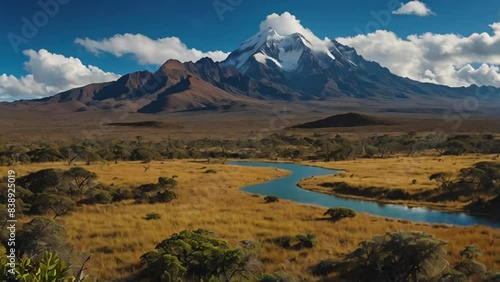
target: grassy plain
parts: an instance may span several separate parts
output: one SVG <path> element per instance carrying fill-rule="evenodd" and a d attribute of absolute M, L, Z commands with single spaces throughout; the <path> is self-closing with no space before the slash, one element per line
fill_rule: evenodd
<path fill-rule="evenodd" d="M 413 157 L 401 156 L 382 159 L 378 158 L 370 159 L 364 159 L 330 162 L 316 162 L 313 164 L 329 168 L 343 170 L 336 175 L 320 176 L 303 180 L 299 183 L 302 188 L 328 194 L 333 193 L 331 188 L 321 186 L 322 183 L 344 182 L 350 186 L 363 189 L 369 189 L 373 187 L 382 187 L 388 189 L 401 189 L 410 194 L 413 194 L 438 188 L 440 184 L 434 180 L 428 179 L 432 174 L 442 172 L 451 174 L 451 179 L 458 176 L 460 169 L 472 166 L 476 163 L 484 161 L 494 161 L 499 159 L 498 155 L 476 155 L 472 154 L 459 156 L 433 156 L 431 151 L 428 155 Z M 461 210 L 470 202 L 464 201 L 449 201 L 436 203 L 432 202 L 392 200 L 382 199 L 378 198 L 377 201 L 396 203 L 414 206 L 425 206 L 454 211 Z M 343 197 L 361 198 L 371 200 L 374 198 L 342 194 Z M 304 163 L 311 164 L 309 161 Z"/>
<path fill-rule="evenodd" d="M 491 270 L 500 270 L 500 230 L 481 226 L 467 227 L 453 227 L 396 220 L 362 214 L 334 223 L 322 219 L 325 208 L 302 205 L 287 201 L 265 204 L 263 199 L 240 191 L 243 186 L 285 176 L 288 172 L 271 168 L 254 168 L 215 164 L 197 163 L 176 160 L 150 163 L 150 168 L 145 172 L 140 162 L 98 163 L 84 167 L 98 174 L 97 182 L 118 187 L 134 189 L 141 184 L 155 182 L 159 176 L 178 176 L 179 185 L 175 190 L 179 198 L 168 204 L 136 204 L 130 201 L 108 205 L 84 206 L 71 215 L 61 218 L 68 230 L 71 241 L 78 252 L 93 255 L 87 267 L 91 275 L 104 280 L 122 280 L 137 271 L 140 256 L 153 248 L 160 241 L 181 230 L 203 228 L 213 230 L 235 247 L 242 240 L 264 240 L 281 236 L 312 233 L 317 235 L 318 243 L 313 249 L 299 251 L 283 249 L 271 243 L 263 243 L 260 256 L 266 272 L 281 270 L 294 273 L 307 280 L 313 280 L 307 269 L 323 259 L 338 257 L 356 248 L 358 243 L 375 235 L 398 230 L 419 230 L 431 233 L 447 241 L 450 261 L 459 260 L 459 251 L 468 245 L 475 244 L 483 250 L 483 255 L 477 259 Z M 476 161 L 473 157 L 455 165 L 452 159 L 445 158 L 443 163 L 430 157 L 422 159 L 417 158 L 415 163 L 421 167 L 420 173 L 407 175 L 409 169 L 402 169 L 400 179 L 391 187 L 398 187 L 417 177 L 422 190 L 433 183 L 426 183 L 423 176 L 437 168 L 452 170 Z M 382 168 L 387 168 L 390 161 L 395 161 L 394 167 L 401 167 L 399 159 L 356 162 L 315 163 L 326 167 L 344 168 L 361 177 L 363 172 L 368 173 L 366 166 L 370 166 L 374 175 L 382 176 Z M 20 165 L 15 168 L 19 176 L 45 168 L 57 168 L 68 169 L 67 165 L 60 163 L 45 163 L 41 164 Z M 161 220 L 146 221 L 142 218 L 149 212 L 160 213 Z M 204 173 L 208 169 L 216 170 L 216 174 Z M 0 174 L 5 175 L 6 167 L 0 167 Z M 388 162 L 382 165 L 376 161 Z"/>

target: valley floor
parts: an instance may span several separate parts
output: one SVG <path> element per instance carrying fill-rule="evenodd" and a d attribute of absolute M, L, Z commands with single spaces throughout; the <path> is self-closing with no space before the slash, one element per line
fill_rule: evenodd
<path fill-rule="evenodd" d="M 308 268 L 324 259 L 339 257 L 355 249 L 360 241 L 371 238 L 376 235 L 399 230 L 419 230 L 431 233 L 447 241 L 450 261 L 459 261 L 459 251 L 471 243 L 483 249 L 483 255 L 477 259 L 491 270 L 500 269 L 500 230 L 482 226 L 466 227 L 455 227 L 411 222 L 384 218 L 361 213 L 354 218 L 345 219 L 334 223 L 324 220 L 325 208 L 297 204 L 288 201 L 266 204 L 263 198 L 239 191 L 242 186 L 259 183 L 287 175 L 287 171 L 270 168 L 257 168 L 233 166 L 221 164 L 196 163 L 185 160 L 151 162 L 149 170 L 145 171 L 142 162 L 97 163 L 83 167 L 98 174 L 97 182 L 116 187 L 135 189 L 141 184 L 155 182 L 161 176 L 178 176 L 177 199 L 167 204 L 136 204 L 132 200 L 109 205 L 84 206 L 71 215 L 61 218 L 69 232 L 70 239 L 79 253 L 93 255 L 87 267 L 91 275 L 104 280 L 121 280 L 139 271 L 139 260 L 141 255 L 154 248 L 156 244 L 174 233 L 187 229 L 208 229 L 216 232 L 233 246 L 237 246 L 241 240 L 255 240 L 263 242 L 260 258 L 267 273 L 281 270 L 293 273 L 307 280 L 314 280 Z M 287 235 L 306 234 L 316 234 L 318 241 L 317 245 L 307 250 L 286 250 L 264 240 Z M 377 174 L 376 163 L 353 162 L 315 163 L 326 167 L 343 168 L 362 179 L 367 166 L 371 166 L 372 173 Z M 55 168 L 68 169 L 67 165 L 60 163 L 45 163 L 14 166 L 19 176 L 45 168 Z M 404 175 L 391 187 L 397 187 L 416 177 L 422 189 L 433 185 L 424 180 L 426 169 L 424 173 Z M 416 166 L 430 168 L 439 162 L 431 158 L 417 159 Z M 149 221 L 144 219 L 145 215 L 152 212 L 160 214 L 162 219 Z M 453 160 L 445 159 L 444 164 L 449 164 L 449 169 L 454 170 Z M 5 175 L 7 167 L 0 167 L 0 174 Z M 477 161 L 473 158 L 456 167 Z M 217 173 L 204 173 L 210 169 Z M 390 183 L 382 177 L 382 183 Z"/>

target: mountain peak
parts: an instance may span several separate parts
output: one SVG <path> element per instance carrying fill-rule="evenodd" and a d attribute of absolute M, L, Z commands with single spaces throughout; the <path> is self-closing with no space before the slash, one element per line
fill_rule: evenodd
<path fill-rule="evenodd" d="M 186 70 L 185 65 L 181 62 L 175 59 L 169 59 L 160 67 L 158 71 L 165 73 L 169 72 L 167 71 L 177 70 L 184 71 Z"/>
<path fill-rule="evenodd" d="M 223 63 L 225 65 L 233 65 L 239 70 L 244 73 L 251 71 L 252 66 L 256 63 L 272 68 L 276 67 L 286 72 L 292 72 L 300 69 L 305 62 L 301 59 L 314 57 L 323 66 L 328 65 L 336 58 L 328 49 L 323 46 L 316 46 L 301 33 L 295 32 L 284 35 L 280 34 L 270 26 L 267 30 L 262 30 L 244 42 L 238 49 L 231 53 Z"/>

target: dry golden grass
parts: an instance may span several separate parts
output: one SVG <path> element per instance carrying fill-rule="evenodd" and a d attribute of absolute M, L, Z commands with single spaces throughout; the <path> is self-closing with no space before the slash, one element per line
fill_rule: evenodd
<path fill-rule="evenodd" d="M 344 171 L 335 176 L 325 176 L 317 177 L 317 181 L 328 182 L 343 181 L 350 185 L 358 187 L 371 187 L 398 188 L 413 192 L 434 189 L 440 185 L 435 181 L 429 180 L 429 176 L 434 173 L 441 172 L 451 173 L 453 176 L 457 176 L 460 169 L 471 166 L 477 162 L 486 161 L 492 161 L 496 155 L 465 155 L 461 156 L 439 156 L 397 157 L 381 159 L 377 158 L 330 162 L 319 162 L 313 164 L 329 168 L 339 169 Z M 418 182 L 414 185 L 411 183 L 414 178 Z"/>
<path fill-rule="evenodd" d="M 325 167 L 343 170 L 345 170 L 336 175 L 321 176 L 308 179 L 301 181 L 300 186 L 306 189 L 324 193 L 331 193 L 331 189 L 319 186 L 319 184 L 327 182 L 344 182 L 353 187 L 365 188 L 374 187 L 379 187 L 391 189 L 401 189 L 405 190 L 411 194 L 428 190 L 436 189 L 440 184 L 434 180 L 429 180 L 429 176 L 434 173 L 443 172 L 450 173 L 453 178 L 458 176 L 460 169 L 471 166 L 478 162 L 494 160 L 497 155 L 464 155 L 462 156 L 425 156 L 411 157 L 401 156 L 383 159 L 362 159 L 332 162 L 318 162 L 313 164 Z M 461 209 L 466 203 L 461 202 L 431 203 L 421 203 L 421 205 L 436 207 L 443 209 L 454 210 Z M 405 201 L 385 201 L 415 205 L 417 202 Z M 412 180 L 416 180 L 416 184 L 412 184 Z"/>
<path fill-rule="evenodd" d="M 448 241 L 449 260 L 456 261 L 460 250 L 468 244 L 479 245 L 484 255 L 478 259 L 490 269 L 500 269 L 500 230 L 481 226 L 471 227 L 440 227 L 381 218 L 364 214 L 335 223 L 321 220 L 324 208 L 302 205 L 286 201 L 266 205 L 262 198 L 238 191 L 241 186 L 261 182 L 287 174 L 287 172 L 270 168 L 255 168 L 213 164 L 194 163 L 186 161 L 151 162 L 151 167 L 145 174 L 141 163 L 134 162 L 111 164 L 96 164 L 84 167 L 99 174 L 98 181 L 116 187 L 133 188 L 144 183 L 155 182 L 159 176 L 178 175 L 179 187 L 175 188 L 179 198 L 170 203 L 149 205 L 125 202 L 104 206 L 85 206 L 73 214 L 61 219 L 68 229 L 71 241 L 79 252 L 93 255 L 88 267 L 91 275 L 106 280 L 117 280 L 136 272 L 140 256 L 153 248 L 160 241 L 181 230 L 203 228 L 215 231 L 235 247 L 241 240 L 263 240 L 280 236 L 304 233 L 317 234 L 318 243 L 313 249 L 301 251 L 285 250 L 270 243 L 264 243 L 260 256 L 266 272 L 281 270 L 292 272 L 307 279 L 313 279 L 308 273 L 309 267 L 323 259 L 337 257 L 354 249 L 360 241 L 385 232 L 400 230 L 420 230 L 431 233 Z M 19 175 L 45 168 L 68 168 L 63 163 L 22 165 L 15 168 Z M 161 214 L 161 220 L 147 221 L 142 218 L 151 211 Z M 203 173 L 208 169 L 217 170 L 216 174 Z M 325 165 L 339 167 L 337 162 Z M 5 174 L 5 168 L 0 168 L 0 173 Z"/>

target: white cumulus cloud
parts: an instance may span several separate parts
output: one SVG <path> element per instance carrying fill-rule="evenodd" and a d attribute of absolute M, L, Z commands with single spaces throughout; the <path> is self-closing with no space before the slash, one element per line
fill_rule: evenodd
<path fill-rule="evenodd" d="M 318 38 L 310 29 L 304 27 L 296 17 L 288 12 L 285 12 L 280 15 L 275 13 L 268 15 L 265 20 L 261 22 L 260 27 L 260 31 L 266 31 L 272 29 L 276 31 L 279 35 L 285 36 L 296 33 L 300 33 L 302 35 L 315 46 L 325 49 L 328 48 L 330 40 L 328 38 L 322 39 Z"/>
<path fill-rule="evenodd" d="M 434 15 L 436 14 L 424 3 L 417 0 L 413 0 L 405 4 L 401 3 L 401 7 L 393 12 L 393 14 L 402 15 L 413 15 L 422 16 L 420 17 Z"/>
<path fill-rule="evenodd" d="M 107 52 L 112 54 L 117 57 L 121 57 L 127 54 L 133 55 L 137 59 L 138 63 L 143 65 L 150 64 L 160 65 L 170 59 L 176 59 L 182 62 L 189 61 L 196 61 L 204 57 L 209 57 L 216 61 L 223 61 L 229 54 L 222 51 L 214 51 L 204 52 L 193 48 L 189 48 L 177 37 L 169 37 L 154 39 L 141 34 L 133 34 L 127 33 L 125 34 L 117 34 L 111 37 L 100 40 L 94 40 L 87 38 L 78 38 L 74 41 L 96 55 L 102 52 Z"/>
<path fill-rule="evenodd" d="M 72 57 L 68 57 L 58 54 L 52 53 L 44 49 L 37 51 L 30 49 L 23 52 L 29 59 L 24 63 L 24 67 L 28 74 L 24 76 L 16 77 L 12 75 L 4 74 L 0 75 L 0 100 L 8 101 L 22 99 L 38 98 L 48 96 L 59 92 L 93 83 L 103 82 L 115 80 L 121 76 L 114 73 L 106 72 L 95 66 L 83 64 L 80 59 Z"/>
<path fill-rule="evenodd" d="M 500 22 L 489 25 L 493 30 L 493 34 L 485 33 L 474 33 L 468 36 L 463 36 L 456 34 L 440 34 L 426 33 L 419 35 L 411 35 L 405 38 L 398 37 L 394 32 L 379 30 L 373 33 L 351 37 L 337 38 L 340 43 L 353 47 L 366 59 L 377 62 L 391 70 L 395 74 L 420 81 L 456 86 L 467 86 L 472 84 L 483 85 L 492 85 L 500 87 L 499 75 L 500 55 Z"/>

